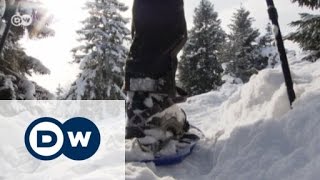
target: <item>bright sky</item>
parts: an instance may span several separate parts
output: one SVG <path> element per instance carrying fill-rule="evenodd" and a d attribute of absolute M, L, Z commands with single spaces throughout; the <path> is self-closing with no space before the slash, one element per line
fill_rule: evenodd
<path fill-rule="evenodd" d="M 82 9 L 85 0 L 69 0 L 65 1 L 59 0 L 42 0 L 53 14 L 56 20 L 52 25 L 52 27 L 55 31 L 55 36 L 53 37 L 35 41 L 27 39 L 28 38 L 23 39 L 23 43 L 28 55 L 34 56 L 42 61 L 42 63 L 50 69 L 51 73 L 50 75 L 34 75 L 31 79 L 36 81 L 36 82 L 50 91 L 54 94 L 59 84 L 63 87 L 68 87 L 76 78 L 79 72 L 77 64 L 71 64 L 72 56 L 71 49 L 78 45 L 77 36 L 76 30 L 80 29 L 81 27 L 80 21 L 86 17 L 86 13 Z"/>
<path fill-rule="evenodd" d="M 46 4 L 57 20 L 51 27 L 55 29 L 56 33 L 55 37 L 36 41 L 26 39 L 22 40 L 28 54 L 41 60 L 51 71 L 51 75 L 40 76 L 36 75 L 31 78 L 39 84 L 54 93 L 59 84 L 66 88 L 75 80 L 79 71 L 77 65 L 71 64 L 72 58 L 71 49 L 77 46 L 77 35 L 75 31 L 81 27 L 80 21 L 84 19 L 87 13 L 82 9 L 83 5 L 86 0 L 69 0 L 65 1 L 59 0 L 42 0 Z M 230 22 L 230 19 L 235 9 L 240 7 L 240 3 L 251 12 L 251 16 L 255 18 L 254 26 L 260 29 L 260 32 L 264 32 L 265 26 L 269 22 L 267 13 L 265 0 L 211 0 L 215 6 L 215 10 L 218 11 L 220 19 L 222 20 L 222 26 L 227 32 L 228 30 L 227 26 Z M 279 19 L 282 32 L 285 34 L 293 30 L 288 25 L 290 22 L 299 18 L 298 13 L 305 12 L 313 12 L 305 8 L 301 8 L 291 3 L 290 0 L 274 0 L 278 10 L 280 19 Z M 185 0 L 185 6 L 186 16 L 189 28 L 192 27 L 193 15 L 193 11 L 199 2 L 199 0 Z M 286 43 L 286 48 L 298 50 L 297 45 L 290 43 Z M 120 1 L 125 2 L 130 8 L 133 0 L 122 0 Z M 130 10 L 124 14 L 130 18 L 131 14 Z"/>

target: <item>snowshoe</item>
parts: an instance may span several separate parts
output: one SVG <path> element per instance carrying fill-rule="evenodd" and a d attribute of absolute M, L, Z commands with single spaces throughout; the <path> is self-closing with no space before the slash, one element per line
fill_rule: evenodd
<path fill-rule="evenodd" d="M 153 162 L 157 166 L 161 166 L 172 165 L 177 164 L 181 162 L 192 153 L 194 148 L 199 140 L 204 137 L 203 133 L 198 129 L 194 127 L 191 127 L 188 133 L 186 133 L 178 139 L 172 139 L 162 146 L 161 150 L 154 152 L 153 150 L 160 147 L 152 147 L 155 149 L 150 149 L 150 145 L 142 144 L 146 142 L 142 142 L 138 139 L 129 140 L 131 141 L 126 141 L 126 162 L 139 162 L 146 163 Z M 143 139 L 146 140 L 148 139 Z"/>

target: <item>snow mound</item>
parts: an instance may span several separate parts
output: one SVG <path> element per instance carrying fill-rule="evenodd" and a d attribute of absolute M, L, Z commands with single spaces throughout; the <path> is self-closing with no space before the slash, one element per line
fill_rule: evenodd
<path fill-rule="evenodd" d="M 186 111 L 190 122 L 204 131 L 207 138 L 201 141 L 192 155 L 180 164 L 168 167 L 155 167 L 151 164 L 127 163 L 126 168 L 126 179 L 210 179 L 224 180 L 235 179 L 239 180 L 258 179 L 318 179 L 320 175 L 320 120 L 320 62 L 312 63 L 301 61 L 292 55 L 290 62 L 297 98 L 293 105 L 293 109 L 290 109 L 281 67 L 260 71 L 258 75 L 254 75 L 247 84 L 241 85 L 226 83 L 220 90 L 190 98 L 187 102 L 181 105 Z M 221 129 L 225 130 L 224 137 L 214 144 L 214 134 Z"/>

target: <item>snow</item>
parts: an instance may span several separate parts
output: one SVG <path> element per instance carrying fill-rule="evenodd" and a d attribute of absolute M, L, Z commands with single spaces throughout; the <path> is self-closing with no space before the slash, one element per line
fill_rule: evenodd
<path fill-rule="evenodd" d="M 139 145 L 136 138 L 132 142 L 128 143 L 129 141 L 130 140 L 126 140 L 125 149 L 126 156 L 126 160 L 143 159 L 148 160 L 152 160 L 154 158 L 153 154 L 144 152 L 139 148 L 138 147 Z"/>
<path fill-rule="evenodd" d="M 125 101 L 0 101 L 0 120 L 0 179 L 12 180 L 25 179 L 23 180 L 42 179 L 124 179 L 125 168 L 124 167 L 124 149 L 125 107 Z M 101 136 L 101 141 L 99 149 L 94 156 L 84 161 L 74 161 L 67 158 L 63 155 L 51 161 L 41 161 L 31 156 L 24 145 L 24 135 L 27 128 L 34 119 L 47 116 L 53 117 L 63 122 L 76 114 L 80 117 L 85 117 L 93 121 L 99 129 Z"/>
<path fill-rule="evenodd" d="M 125 174 L 127 179 L 187 179 L 227 180 L 232 179 L 241 180 L 256 179 L 263 180 L 276 179 L 293 180 L 298 179 L 311 180 L 320 178 L 320 125 L 319 121 L 320 113 L 320 61 L 313 63 L 299 60 L 304 56 L 300 55 L 296 57 L 288 55 L 297 97 L 292 109 L 290 109 L 282 74 L 281 67 L 277 65 L 274 69 L 268 68 L 251 77 L 250 81 L 245 84 L 239 83 L 235 84 L 226 77 L 227 81 L 219 90 L 189 98 L 187 102 L 180 105 L 186 112 L 191 123 L 203 131 L 206 137 L 200 141 L 194 150 L 193 154 L 180 164 L 166 167 L 157 167 L 151 163 L 126 163 Z M 18 141 L 12 141 L 6 138 L 1 138 L 2 142 L 11 146 L 0 146 L 0 179 L 11 177 L 21 178 L 37 170 L 40 165 L 39 162 L 27 157 L 25 149 L 13 148 L 22 141 L 19 137 L 23 135 L 24 130 L 22 124 L 12 119 L 0 120 L 0 137 L 10 136 Z M 35 174 L 31 179 L 43 178 L 48 179 L 51 173 L 64 167 L 73 171 L 65 175 L 56 173 L 54 177 L 60 178 L 65 177 L 77 179 L 88 178 L 92 179 L 104 177 L 108 179 L 117 179 L 108 165 L 106 155 L 102 154 L 97 161 L 89 161 L 79 166 L 67 166 L 62 159 L 53 163 L 46 163 L 42 173 Z M 132 148 L 129 154 L 135 158 L 139 157 L 144 159 L 153 158 L 148 154 L 137 150 L 137 148 Z M 216 133 L 225 132 L 216 142 Z M 22 132 L 15 134 L 11 132 Z M 49 166 L 54 168 L 48 170 Z"/>
<path fill-rule="evenodd" d="M 0 3 L 0 16 L 1 20 L 4 15 L 6 7 L 6 3 L 5 0 L 1 0 Z"/>
<path fill-rule="evenodd" d="M 24 99 L 32 100 L 36 100 L 35 99 L 34 95 L 36 90 L 35 89 L 35 85 L 31 82 L 27 80 L 23 80 L 22 84 L 21 85 L 25 91 Z"/>
<path fill-rule="evenodd" d="M 320 164 L 320 125 L 319 121 L 320 113 L 320 62 L 312 63 L 300 61 L 300 57 L 289 56 L 297 98 L 291 110 L 290 108 L 282 73 L 280 66 L 260 71 L 258 75 L 254 75 L 247 84 L 233 84 L 229 81 L 221 87 L 219 91 L 214 91 L 191 98 L 185 103 L 180 105 L 185 109 L 191 123 L 203 130 L 206 136 L 197 146 L 193 154 L 180 164 L 167 167 L 156 167 L 151 163 L 126 163 L 126 179 L 210 179 L 224 180 L 235 179 L 239 180 L 258 179 L 318 179 Z M 215 134 L 224 129 L 224 135 L 215 143 Z"/>

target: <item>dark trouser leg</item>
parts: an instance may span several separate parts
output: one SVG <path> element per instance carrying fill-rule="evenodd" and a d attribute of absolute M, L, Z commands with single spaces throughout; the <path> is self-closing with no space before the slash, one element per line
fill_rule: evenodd
<path fill-rule="evenodd" d="M 168 117 L 160 116 L 153 117 L 155 114 L 160 113 L 172 106 L 177 102 L 184 98 L 176 98 L 175 74 L 177 69 L 177 64 L 178 62 L 175 53 L 170 53 L 167 55 L 162 55 L 154 59 L 140 58 L 136 57 L 134 53 L 131 53 L 132 57 L 126 62 L 126 68 L 125 89 L 128 95 L 127 108 L 127 119 L 128 117 L 126 132 L 126 138 L 142 137 L 145 136 L 144 130 L 146 129 L 155 128 L 170 129 L 178 134 L 188 130 L 183 123 L 187 124 L 185 113 L 179 107 L 175 106 L 176 113 L 180 114 L 178 118 L 176 114 L 167 113 Z M 138 52 L 135 42 L 134 42 L 131 49 L 132 52 Z M 174 121 L 179 121 L 182 123 L 174 123 Z M 176 127 L 170 127 L 170 124 Z M 155 123 L 148 123 L 150 122 L 157 122 Z"/>

